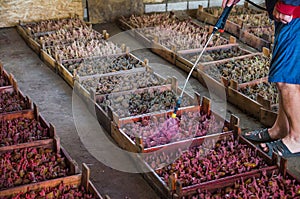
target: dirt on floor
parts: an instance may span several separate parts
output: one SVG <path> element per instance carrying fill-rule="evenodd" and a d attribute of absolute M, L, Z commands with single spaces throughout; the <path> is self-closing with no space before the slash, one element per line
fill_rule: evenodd
<path fill-rule="evenodd" d="M 68 151 L 71 156 L 78 164 L 87 163 L 91 170 L 91 179 L 101 194 L 108 195 L 112 198 L 139 198 L 148 199 L 159 198 L 155 191 L 150 187 L 140 174 L 125 172 L 106 166 L 108 160 L 99 161 L 83 143 L 86 139 L 78 133 L 79 127 L 75 125 L 79 117 L 74 118 L 74 98 L 72 88 L 54 71 L 50 70 L 30 48 L 26 44 L 18 34 L 15 28 L 0 29 L 0 60 L 3 64 L 5 69 L 14 75 L 18 82 L 19 88 L 37 104 L 41 113 L 47 121 L 53 123 L 56 127 L 58 136 L 60 137 L 62 146 Z M 163 76 L 176 76 L 179 81 L 179 86 L 182 87 L 186 76 L 186 73 L 176 68 L 152 53 L 147 49 L 136 42 L 133 38 L 126 34 L 119 35 L 121 31 L 115 24 L 104 24 L 94 26 L 95 29 L 101 31 L 106 28 L 110 34 L 115 36 L 110 38 L 117 43 L 124 43 L 136 52 L 132 52 L 142 59 L 147 58 L 153 65 L 154 70 Z M 228 116 L 233 113 L 241 119 L 241 126 L 243 130 L 249 130 L 261 127 L 261 124 L 241 112 L 229 104 L 221 110 Z M 197 80 L 192 78 L 188 87 L 189 92 L 197 91 L 202 95 L 209 96 L 209 92 L 199 84 Z M 102 147 L 103 152 L 108 157 L 112 157 L 112 159 L 126 159 L 125 155 L 116 156 L 107 149 Z M 289 163 L 290 168 L 295 172 L 299 172 L 299 160 L 291 160 Z M 88 122 L 84 127 L 84 122 L 79 123 L 83 125 L 83 129 L 90 124 Z M 77 114 L 82 116 L 87 113 L 81 112 Z M 97 142 L 95 142 L 93 147 L 97 148 Z M 98 135 L 105 135 L 102 131 Z M 123 162 L 125 168 L 127 163 Z"/>

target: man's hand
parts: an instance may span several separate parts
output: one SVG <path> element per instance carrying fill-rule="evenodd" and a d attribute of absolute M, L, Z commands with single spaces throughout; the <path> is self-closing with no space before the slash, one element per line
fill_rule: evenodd
<path fill-rule="evenodd" d="M 222 5 L 223 8 L 227 7 L 225 6 L 231 7 L 229 6 L 233 5 L 237 4 L 240 0 L 223 0 Z"/>
<path fill-rule="evenodd" d="M 273 16 L 275 20 L 284 24 L 287 24 L 291 22 L 293 18 L 293 16 L 291 15 L 286 15 L 282 13 L 281 13 L 276 9 L 276 5 L 273 11 Z"/>

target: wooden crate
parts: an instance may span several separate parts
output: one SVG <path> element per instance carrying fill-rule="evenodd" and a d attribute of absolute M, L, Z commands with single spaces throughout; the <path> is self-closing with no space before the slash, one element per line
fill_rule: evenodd
<path fill-rule="evenodd" d="M 278 115 L 278 113 L 273 111 L 269 109 L 263 108 L 263 106 L 260 110 L 260 116 L 259 121 L 264 125 L 268 127 L 272 127 L 276 120 Z"/>
<path fill-rule="evenodd" d="M 107 30 L 103 30 L 102 34 L 95 30 L 90 26 L 88 27 L 86 27 L 86 31 L 90 31 L 89 32 L 94 34 L 94 37 L 82 36 L 72 37 L 65 39 L 60 38 L 58 39 L 53 39 L 50 37 L 56 37 L 55 34 L 57 34 L 58 31 L 49 32 L 49 33 L 45 35 L 49 35 L 51 40 L 49 40 L 46 42 L 44 37 L 46 36 L 40 36 L 34 39 L 39 43 L 39 44 L 41 47 L 41 49 L 45 49 L 50 48 L 56 45 L 68 45 L 74 42 L 75 41 L 83 41 L 87 39 L 108 39 L 109 35 L 106 31 Z M 76 28 L 72 28 L 74 29 L 66 30 L 69 31 L 76 30 Z M 65 32 L 65 36 L 67 34 L 69 34 L 69 32 Z M 48 37 L 47 39 L 49 39 Z"/>
<path fill-rule="evenodd" d="M 240 20 L 237 22 L 235 22 L 231 20 L 230 19 L 231 16 L 237 16 L 240 14 L 236 12 L 235 9 L 246 9 L 250 10 L 251 15 L 255 14 L 259 14 L 263 12 L 256 10 L 255 10 L 250 7 L 249 8 L 248 2 L 244 2 L 244 6 L 236 6 L 231 12 L 229 16 L 229 18 L 226 22 L 224 29 L 229 33 L 237 37 L 239 37 L 240 36 L 243 25 L 243 21 L 241 20 Z M 197 12 L 197 18 L 198 20 L 208 24 L 215 25 L 221 14 L 222 10 L 218 11 L 217 9 L 212 13 L 207 12 L 202 5 L 199 5 Z M 215 8 L 219 8 L 221 7 L 217 7 Z"/>
<path fill-rule="evenodd" d="M 119 116 L 116 112 L 115 113 L 112 107 L 110 106 L 107 107 L 107 110 L 105 110 L 98 104 L 104 100 L 102 99 L 111 98 L 117 98 L 117 97 L 146 92 L 150 92 L 158 91 L 162 92 L 167 91 L 173 91 L 176 95 L 180 95 L 181 91 L 182 90 L 178 88 L 178 83 L 176 79 L 172 78 L 173 80 L 172 84 L 168 84 L 161 86 L 150 87 L 146 88 L 129 91 L 127 91 L 115 93 L 108 95 L 97 95 L 95 96 L 96 108 L 96 114 L 99 122 L 110 134 L 111 130 L 111 121 L 115 121 L 113 122 L 119 121 L 120 118 L 127 118 Z M 197 99 L 194 98 L 186 93 L 184 93 L 184 97 L 186 101 L 192 104 L 197 104 Z"/>
<path fill-rule="evenodd" d="M 271 36 L 269 35 L 263 38 L 261 38 L 249 32 L 249 28 L 247 29 L 241 30 L 240 33 L 239 39 L 243 42 L 260 51 L 262 51 L 264 47 L 271 49 L 271 45 L 273 42 L 273 38 L 268 38 Z"/>
<path fill-rule="evenodd" d="M 85 79 L 100 76 L 105 74 L 98 74 L 86 76 L 79 76 L 76 71 L 75 69 L 73 73 L 73 75 L 64 65 L 64 63 L 67 61 L 71 61 L 69 60 L 63 60 L 62 63 L 58 63 L 57 68 L 58 73 L 73 89 L 74 85 L 74 81 L 77 80 L 80 82 Z M 132 58 L 141 62 L 142 62 L 143 66 L 148 67 L 148 61 L 146 60 L 142 61 L 131 53 L 121 53 L 123 54 L 106 56 L 104 57 L 116 57 L 116 58 L 120 56 L 128 56 Z M 114 72 L 106 73 L 107 76 L 118 74 L 121 74 L 125 72 L 131 72 L 142 71 L 146 69 L 144 68 L 132 68 L 134 69 L 126 70 L 122 70 Z M 79 60 L 74 60 L 74 62 L 79 62 L 87 60 L 88 59 L 77 59 Z M 95 57 L 95 59 L 102 58 L 100 57 Z"/>
<path fill-rule="evenodd" d="M 221 61 L 214 62 L 214 64 L 203 63 L 199 64 L 198 69 L 199 75 L 201 75 L 201 77 L 198 77 L 198 79 L 202 84 L 204 80 L 204 77 L 208 81 L 213 84 L 217 82 L 218 82 L 219 85 L 216 86 L 220 87 L 220 83 L 227 87 L 232 79 L 229 79 L 225 77 L 221 76 L 219 78 L 215 77 L 214 77 L 205 71 L 213 67 L 215 67 L 222 64 L 226 64 L 225 63 L 230 61 L 231 62 L 239 60 L 248 59 L 257 56 L 264 57 L 268 57 L 270 56 L 270 52 L 269 49 L 265 48 L 263 48 L 263 52 L 259 53 L 254 53 L 238 57 L 227 60 L 219 60 Z M 255 79 L 253 80 L 250 81 L 260 81 Z M 248 83 L 250 82 L 246 82 L 244 83 Z"/>
<path fill-rule="evenodd" d="M 133 37 L 135 37 L 135 32 L 136 32 L 135 28 L 137 28 L 132 26 L 125 20 L 128 20 L 124 17 L 122 17 L 118 19 L 117 22 L 118 26 L 123 30 L 130 34 Z"/>
<path fill-rule="evenodd" d="M 72 159 L 68 153 L 60 144 L 60 140 L 58 136 L 54 136 L 54 141 L 50 143 L 41 145 L 40 146 L 32 147 L 33 148 L 41 148 L 46 149 L 48 148 L 53 150 L 56 152 L 61 154 L 65 159 L 66 164 L 68 169 L 68 173 L 67 176 L 71 176 L 79 173 L 79 169 L 77 163 Z M 12 190 L 19 188 L 22 190 L 25 190 L 29 184 L 24 184 L 25 185 L 16 186 L 11 188 L 3 189 L 0 192 L 0 196 L 4 196 L 8 195 L 12 193 Z M 2 150 L 0 154 L 15 150 L 16 149 L 8 149 L 10 150 L 3 151 Z M 37 187 L 40 182 L 34 182 L 36 183 L 29 183 L 34 186 L 35 184 Z M 64 177 L 60 177 L 62 178 L 55 178 L 60 181 L 64 179 Z"/>
<path fill-rule="evenodd" d="M 28 29 L 25 30 L 23 26 L 19 24 L 19 25 L 16 26 L 17 30 L 17 31 L 21 36 L 24 40 L 27 45 L 38 55 L 40 55 L 41 45 L 32 37 L 31 36 L 31 35 L 28 30 Z"/>
<path fill-rule="evenodd" d="M 234 50 L 239 51 L 244 54 L 242 56 L 254 53 L 241 47 L 236 43 L 232 43 L 227 45 L 222 46 L 218 46 L 209 48 L 204 51 L 204 55 L 205 55 L 209 56 L 215 52 L 219 52 L 220 53 L 223 51 L 230 50 Z M 190 66 L 191 69 L 194 63 L 189 59 L 185 57 L 190 56 L 196 56 L 200 54 L 201 50 L 202 49 L 196 49 L 193 51 L 194 50 L 184 51 L 179 51 L 177 52 L 178 56 L 176 57 L 178 61 L 183 63 L 189 66 Z M 232 59 L 232 58 L 236 58 L 241 57 L 239 56 L 235 56 L 237 57 L 227 57 L 222 59 L 214 60 L 209 60 L 200 62 L 198 63 L 209 64 L 213 64 L 218 62 L 219 61 L 228 61 Z M 214 58 L 209 57 L 212 59 Z"/>
<path fill-rule="evenodd" d="M 195 64 L 183 56 L 192 55 L 199 55 L 202 50 L 203 49 L 192 49 L 190 50 L 178 51 L 176 55 L 176 60 L 175 65 L 181 69 L 187 72 L 191 72 L 190 71 L 194 65 Z M 221 46 L 211 47 L 207 49 L 207 50 L 203 53 L 206 54 L 209 56 L 210 53 L 214 51 L 219 51 L 231 49 L 238 49 L 245 53 L 245 54 L 249 54 L 253 53 L 240 47 L 239 48 L 237 43 L 235 43 L 236 39 L 232 37 L 230 40 L 230 44 Z M 220 61 L 228 61 L 232 59 L 233 58 L 228 58 L 226 59 L 218 60 L 214 61 L 200 62 L 197 64 L 214 64 L 219 62 Z M 197 78 L 197 66 L 192 73 L 193 77 Z M 237 58 L 239 57 L 234 57 Z"/>
<path fill-rule="evenodd" d="M 101 78 L 106 78 L 110 79 L 111 78 L 120 77 L 120 79 L 123 75 L 123 82 L 121 81 L 117 83 L 120 85 L 124 85 L 122 84 L 129 80 L 127 80 L 126 76 L 129 77 L 135 78 L 135 81 L 141 81 L 140 79 L 136 79 L 136 77 L 140 74 L 147 74 L 151 75 L 156 78 L 159 82 L 159 85 L 156 86 L 160 86 L 173 83 L 171 82 L 176 80 L 169 77 L 166 79 L 157 73 L 153 71 L 153 70 L 150 66 L 146 65 L 142 68 L 137 68 L 134 70 L 127 70 L 109 73 L 101 74 L 90 76 L 81 77 L 77 77 L 76 80 L 83 88 L 79 91 L 83 91 L 83 93 L 86 97 L 86 91 L 90 97 L 92 95 L 92 99 L 96 99 L 97 95 L 101 96 L 106 95 L 128 91 L 136 89 L 142 89 L 140 88 L 135 88 L 133 85 L 131 88 L 127 87 L 123 87 L 118 90 L 114 90 L 107 92 L 102 91 L 102 93 L 97 92 L 95 87 L 86 88 L 83 84 L 84 84 L 84 81 L 93 80 L 91 79 L 96 79 L 100 81 Z"/>
<path fill-rule="evenodd" d="M 42 189 L 48 188 L 52 188 L 57 187 L 62 183 L 66 186 L 73 186 L 78 187 L 83 186 L 87 193 L 93 194 L 95 199 L 103 199 L 103 198 L 97 190 L 92 182 L 91 183 L 90 176 L 90 170 L 84 162 L 82 165 L 82 174 L 78 174 L 56 179 L 49 180 L 42 182 L 35 183 L 18 187 L 9 189 L 7 192 L 7 195 L 6 193 L 0 194 L 0 197 L 10 198 L 20 193 L 27 193 L 31 191 L 38 191 Z"/>
<path fill-rule="evenodd" d="M 24 94 L 19 90 L 17 85 L 15 81 L 13 87 L 0 87 L 0 91 L 1 93 L 4 92 L 12 93 L 15 92 L 21 99 L 25 101 L 25 108 L 23 110 L 17 111 L 6 112 L 0 113 L 0 116 L 3 117 L 7 115 L 12 115 L 18 113 L 22 112 L 26 112 L 33 109 L 32 105 L 32 101 L 31 100 L 28 96 L 24 96 Z M 6 116 L 8 117 L 10 116 Z"/>
<path fill-rule="evenodd" d="M 199 184 L 191 185 L 193 186 L 182 187 L 180 181 L 176 179 L 176 175 L 170 175 L 168 186 L 154 170 L 144 160 L 145 165 L 141 164 L 136 164 L 145 171 L 145 168 L 148 168 L 149 172 L 142 173 L 143 176 L 149 184 L 157 190 L 165 199 L 168 194 L 172 194 L 176 198 L 183 196 L 189 195 L 196 192 L 198 188 L 209 187 L 215 185 L 226 184 L 226 182 L 242 177 L 252 176 L 256 174 L 261 172 L 261 170 L 257 169 L 239 174 L 229 176 L 215 180 L 204 182 Z M 262 157 L 266 162 L 268 166 L 263 169 L 269 170 L 273 170 L 277 168 L 277 160 L 268 156 L 261 151 L 256 149 L 254 145 L 240 136 L 237 135 L 236 132 L 228 132 L 220 135 L 213 135 L 209 137 L 205 138 L 200 138 L 194 139 L 192 143 L 187 144 L 183 142 L 172 145 L 169 147 L 164 149 L 164 151 L 167 155 L 169 149 L 171 152 L 172 150 L 185 149 L 188 147 L 188 149 L 202 145 L 204 141 L 211 140 L 217 140 L 222 139 L 233 136 L 237 139 L 239 143 L 245 144 L 250 148 L 254 149 L 258 156 Z"/>
<path fill-rule="evenodd" d="M 131 152 L 147 153 L 156 151 L 165 147 L 169 147 L 178 143 L 182 142 L 186 142 L 195 140 L 194 136 L 180 140 L 168 143 L 168 144 L 154 146 L 154 147 L 145 148 L 144 145 L 143 138 L 136 138 L 135 141 L 123 130 L 122 131 L 122 126 L 125 124 L 139 122 L 145 119 L 149 119 L 154 116 L 158 118 L 161 117 L 165 117 L 170 118 L 173 111 L 166 111 L 166 112 L 154 114 L 149 114 L 142 117 L 132 117 L 124 119 L 119 119 L 118 123 L 112 122 L 111 133 L 113 138 L 116 142 L 121 148 Z M 189 113 L 199 112 L 206 113 L 209 115 L 213 115 L 216 119 L 216 121 L 224 121 L 224 126 L 223 130 L 220 130 L 219 134 L 226 132 L 235 130 L 239 125 L 239 119 L 232 114 L 231 122 L 227 121 L 217 114 L 211 111 L 211 103 L 209 99 L 203 96 L 203 98 L 201 106 L 197 106 L 182 108 L 178 110 L 177 115 L 179 116 L 185 113 Z M 208 137 L 212 135 L 211 132 L 210 134 L 202 137 Z"/>
<path fill-rule="evenodd" d="M 46 20 L 40 20 L 28 22 L 25 22 L 19 21 L 19 25 L 24 29 L 26 34 L 30 37 L 35 38 L 55 32 L 54 28 L 46 31 L 42 31 L 34 33 L 28 26 L 32 25 L 36 25 L 37 23 L 50 21 L 59 21 L 69 19 L 79 19 L 79 17 L 78 15 L 73 13 L 69 13 L 69 17 L 57 18 L 58 17 L 52 18 L 50 18 Z M 80 20 L 80 21 L 82 25 L 86 25 L 86 23 L 82 20 Z M 73 28 L 72 26 L 71 28 Z"/>
<path fill-rule="evenodd" d="M 111 134 L 111 121 L 115 120 L 119 120 L 119 118 L 117 114 L 113 112 L 112 108 L 108 107 L 107 106 L 107 110 L 105 110 L 97 103 L 100 101 L 101 101 L 111 95 L 113 94 L 103 95 L 97 95 L 93 94 L 93 91 L 90 91 L 92 98 L 95 103 L 95 107 L 94 110 L 96 110 L 96 115 L 99 122 L 102 127 L 110 134 Z M 127 91 L 114 93 L 114 95 L 118 96 L 122 95 L 126 95 L 137 92 L 139 93 L 140 92 L 146 91 L 149 89 L 151 90 L 156 89 L 170 89 L 171 86 L 168 84 L 162 87 L 161 86 L 148 88 L 133 90 L 135 91 Z"/>
<path fill-rule="evenodd" d="M 282 178 L 293 180 L 298 184 L 300 183 L 299 179 L 294 176 L 291 172 L 287 170 L 287 160 L 281 157 L 279 166 L 272 166 L 268 168 L 263 169 L 256 172 L 250 172 L 247 174 L 226 179 L 218 181 L 219 182 L 212 182 L 201 185 L 197 187 L 190 187 L 189 189 L 183 190 L 180 186 L 180 182 L 176 182 L 176 190 L 173 196 L 174 199 L 187 198 L 189 198 L 198 193 L 197 190 L 206 190 L 211 193 L 212 193 L 219 189 L 225 189 L 226 187 L 230 187 L 234 185 L 237 181 L 242 182 L 240 181 L 246 182 L 248 179 L 257 178 L 261 177 L 265 171 L 267 176 L 277 175 L 279 174 L 284 177 Z M 275 153 L 272 158 L 277 162 L 278 157 Z"/>
<path fill-rule="evenodd" d="M 152 43 L 151 47 L 151 51 L 163 58 L 172 64 L 175 64 L 176 62 L 176 56 L 175 49 L 171 49 L 171 50 L 165 47 L 158 43 L 159 42 L 154 40 Z"/>
<path fill-rule="evenodd" d="M 48 128 L 48 139 L 41 140 L 37 140 L 30 142 L 21 143 L 13 145 L 3 146 L 0 147 L 0 152 L 17 149 L 25 148 L 30 147 L 34 147 L 52 144 L 54 141 L 54 137 L 56 136 L 56 132 L 55 128 L 52 124 L 45 121 L 44 117 L 40 114 L 36 105 L 37 104 L 33 104 L 34 109 L 32 110 L 26 110 L 21 112 L 17 112 L 13 114 L 0 115 L 0 121 L 10 120 L 22 117 L 23 118 L 34 119 L 41 123 L 41 127 Z"/>

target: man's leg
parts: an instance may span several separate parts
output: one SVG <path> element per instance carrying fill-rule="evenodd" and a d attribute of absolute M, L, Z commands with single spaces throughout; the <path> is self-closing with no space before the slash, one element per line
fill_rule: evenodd
<path fill-rule="evenodd" d="M 300 152 L 300 85 L 283 83 L 277 83 L 278 88 L 280 91 L 282 99 L 282 107 L 288 121 L 289 127 L 289 131 L 287 135 L 282 140 L 283 142 L 292 153 Z M 266 144 L 260 144 L 262 145 L 260 146 L 264 148 L 264 151 L 268 151 Z M 280 122 L 282 126 L 284 122 Z"/>
<path fill-rule="evenodd" d="M 282 94 L 279 88 L 278 87 L 279 95 L 279 105 L 278 114 L 275 122 L 273 126 L 269 129 L 268 130 L 269 134 L 272 139 L 278 139 L 286 137 L 289 131 L 289 125 L 286 113 L 285 113 L 283 105 Z"/>

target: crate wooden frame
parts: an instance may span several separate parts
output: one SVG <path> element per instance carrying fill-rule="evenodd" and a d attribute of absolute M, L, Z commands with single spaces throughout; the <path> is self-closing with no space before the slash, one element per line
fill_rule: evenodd
<path fill-rule="evenodd" d="M 135 143 L 121 128 L 123 124 L 132 123 L 137 122 L 135 121 L 140 121 L 145 118 L 149 118 L 152 116 L 162 116 L 166 115 L 170 116 L 174 111 L 164 111 L 166 112 L 152 114 L 152 113 L 142 116 L 132 117 L 121 119 L 117 122 L 112 122 L 111 125 L 112 125 L 111 130 L 111 135 L 115 141 L 121 148 L 126 150 L 130 152 L 141 153 L 147 153 L 156 151 L 164 147 L 168 147 L 174 145 L 178 143 L 192 141 L 198 138 L 187 138 L 179 141 L 175 141 L 168 144 L 159 145 L 145 149 L 143 143 L 143 138 L 136 138 Z M 201 106 L 194 106 L 190 107 L 180 108 L 177 113 L 178 116 L 185 112 L 203 112 L 207 114 L 212 115 L 219 120 L 224 120 L 224 126 L 229 130 L 225 131 L 220 131 L 219 134 L 226 133 L 227 131 L 231 131 L 235 130 L 235 128 L 239 126 L 239 118 L 231 114 L 231 119 L 232 120 L 228 121 L 224 119 L 216 113 L 211 110 L 211 102 L 209 98 L 203 97 Z M 203 138 L 211 136 L 212 134 L 201 136 Z M 198 97 L 200 101 L 200 96 L 198 96 Z"/>
<path fill-rule="evenodd" d="M 265 99 L 261 95 L 257 95 L 257 96 L 256 100 L 251 99 L 250 97 L 240 92 L 240 89 L 248 85 L 250 86 L 255 85 L 262 82 L 267 82 L 267 77 L 265 78 L 259 79 L 258 81 L 254 81 L 247 84 L 238 85 L 236 81 L 231 81 L 228 87 L 228 101 L 233 104 L 241 110 L 246 113 L 251 115 L 260 121 L 263 125 L 271 127 L 274 123 L 276 119 L 277 115 L 277 112 L 273 111 L 272 108 L 274 106 L 278 106 L 278 104 L 271 104 L 273 103 L 269 100 Z"/>
<path fill-rule="evenodd" d="M 190 186 L 186 187 L 182 187 L 180 181 L 176 180 L 176 176 L 170 175 L 169 182 L 168 186 L 155 171 L 155 170 L 151 168 L 149 164 L 147 163 L 140 157 L 140 163 L 136 165 L 138 165 L 143 171 L 145 168 L 150 171 L 142 173 L 143 178 L 147 181 L 149 185 L 155 189 L 164 198 L 179 198 L 179 196 L 186 195 L 185 193 L 189 193 L 194 192 L 199 188 L 216 185 L 223 184 L 234 179 L 245 176 L 251 176 L 261 172 L 261 170 L 257 169 L 252 171 L 225 177 L 216 180 L 204 182 L 203 183 Z M 262 169 L 273 170 L 277 168 L 277 160 L 273 157 L 271 158 L 261 151 L 256 148 L 256 146 L 251 143 L 238 134 L 240 134 L 240 129 L 236 126 L 235 130 L 227 132 L 222 134 L 212 135 L 208 137 L 204 138 L 202 137 L 194 139 L 189 146 L 191 147 L 200 146 L 204 141 L 204 139 L 209 139 L 216 140 L 228 137 L 228 136 L 232 136 L 236 139 L 242 144 L 245 144 L 256 151 L 258 155 L 264 159 L 268 165 L 268 166 Z M 187 143 L 181 142 L 182 143 L 177 143 L 167 147 L 174 150 Z"/>
<path fill-rule="evenodd" d="M 215 25 L 221 13 L 219 13 L 215 10 L 216 11 L 212 14 L 208 12 L 205 11 L 203 6 L 201 5 L 199 5 L 196 16 L 197 20 L 213 25 Z M 237 22 L 238 23 L 231 21 L 229 18 L 226 22 L 225 27 L 225 31 L 226 31 L 237 37 L 240 37 L 241 31 L 241 30 L 243 27 L 243 21 L 241 20 Z M 244 6 L 245 8 L 249 8 L 248 2 L 244 2 Z M 231 14 L 235 15 L 237 14 L 233 13 Z"/>
<path fill-rule="evenodd" d="M 120 56 L 129 56 L 136 60 L 140 61 L 144 67 L 142 68 L 135 68 L 128 70 L 122 70 L 114 72 L 106 73 L 102 74 L 98 74 L 85 76 L 79 76 L 76 71 L 76 69 L 73 73 L 73 75 L 64 65 L 64 63 L 70 60 L 63 60 L 60 64 L 58 61 L 57 67 L 57 71 L 60 76 L 73 88 L 74 86 L 74 82 L 77 81 L 81 82 L 83 80 L 88 78 L 97 77 L 102 75 L 106 75 L 111 76 L 109 75 L 121 74 L 127 72 L 134 72 L 138 71 L 147 70 L 144 68 L 148 67 L 148 60 L 141 61 L 141 60 L 132 54 L 130 53 L 121 53 L 123 54 L 119 54 L 104 56 L 105 57 L 116 57 L 116 58 Z M 78 61 L 83 61 L 88 59 L 78 59 Z M 96 59 L 102 57 L 95 57 Z"/>
<path fill-rule="evenodd" d="M 249 32 L 249 28 L 247 29 L 241 30 L 240 33 L 239 38 L 242 42 L 247 44 L 252 47 L 260 51 L 263 50 L 264 47 L 271 49 L 274 38 L 270 38 L 268 39 L 259 37 Z"/>
<path fill-rule="evenodd" d="M 186 72 L 190 72 L 194 64 L 189 60 L 183 57 L 185 56 L 182 55 L 187 55 L 200 53 L 202 49 L 192 49 L 190 50 L 178 51 L 176 57 L 175 65 Z M 254 53 L 241 47 L 236 43 L 236 39 L 233 37 L 231 37 L 230 40 L 229 44 L 225 45 L 218 46 L 214 47 L 210 47 L 205 50 L 205 53 L 208 53 L 212 51 L 223 50 L 235 48 L 237 48 L 246 53 L 246 55 L 248 55 Z M 227 59 L 223 59 L 214 61 L 200 62 L 197 64 L 214 64 L 219 62 L 220 61 L 228 61 L 232 59 L 233 58 L 229 58 Z M 196 79 L 198 75 L 197 71 L 197 69 L 196 67 L 192 73 L 193 78 L 194 76 Z M 236 58 L 240 58 L 238 57 L 233 57 Z"/>
<path fill-rule="evenodd" d="M 68 174 L 67 176 L 71 176 L 79 173 L 79 169 L 77 163 L 73 160 L 69 154 L 60 144 L 60 140 L 58 136 L 55 136 L 52 142 L 46 144 L 42 144 L 34 147 L 32 148 L 50 148 L 54 150 L 56 152 L 61 154 L 65 159 L 68 169 L 69 169 Z M 29 186 L 27 185 L 37 185 L 41 182 L 37 182 L 35 183 L 31 183 L 23 185 L 21 185 L 9 188 L 3 189 L 0 192 L 0 196 L 2 196 L 9 195 L 12 191 L 13 190 L 20 188 L 24 190 L 25 189 Z M 14 149 L 9 149 L 4 151 L 1 151 L 0 154 L 1 154 L 6 152 L 16 150 Z M 58 178 L 54 178 L 61 181 L 65 177 L 60 177 Z M 47 182 L 47 180 L 45 181 L 40 181 L 43 182 Z M 23 149 L 25 148 L 21 148 L 19 149 Z"/>
<path fill-rule="evenodd" d="M 67 19 L 80 19 L 78 14 L 71 13 L 70 12 L 68 17 L 57 18 L 57 17 L 47 19 L 31 21 L 32 22 L 27 22 L 19 21 L 19 25 L 22 26 L 28 36 L 32 37 L 32 38 L 45 35 L 46 34 L 48 34 L 53 32 L 55 31 L 50 31 L 35 33 L 30 32 L 27 28 L 24 28 L 26 25 L 39 23 L 40 22 L 48 20 L 57 21 Z M 82 20 L 81 18 L 81 22 L 85 24 L 87 24 Z"/>
<path fill-rule="evenodd" d="M 33 110 L 26 110 L 21 112 L 17 112 L 13 114 L 0 115 L 0 121 L 4 120 L 10 120 L 22 117 L 31 119 L 35 119 L 37 121 L 41 123 L 41 124 L 44 128 L 48 128 L 48 136 L 49 138 L 41 140 L 37 140 L 30 142 L 25 142 L 13 145 L 4 146 L 0 147 L 0 153 L 3 151 L 26 148 L 29 147 L 34 147 L 38 146 L 47 145 L 53 143 L 56 136 L 56 130 L 53 124 L 47 122 L 41 114 L 39 113 L 37 105 L 33 103 Z"/>
<path fill-rule="evenodd" d="M 115 122 L 119 121 L 120 118 L 117 113 L 115 113 L 112 107 L 108 106 L 108 108 L 106 112 L 98 103 L 98 101 L 100 101 L 106 97 L 112 95 L 110 94 L 108 95 L 94 95 L 95 97 L 94 102 L 95 100 L 95 107 L 97 118 L 102 127 L 110 133 L 111 133 L 111 121 Z M 152 92 L 155 90 L 165 91 L 167 90 L 172 91 L 178 95 L 182 92 L 180 88 L 178 88 L 178 83 L 176 78 L 172 78 L 172 82 L 168 84 L 160 86 L 157 86 L 140 89 L 133 90 L 121 92 L 113 93 L 114 96 L 129 95 L 127 94 L 137 93 L 141 93 L 146 91 L 148 92 Z M 191 102 L 198 104 L 197 99 L 193 98 L 193 97 L 186 93 L 183 94 L 185 94 L 185 98 Z M 124 116 L 126 117 L 122 117 L 122 118 L 131 117 L 129 116 Z"/>
<path fill-rule="evenodd" d="M 87 165 L 84 162 L 82 165 L 82 173 L 62 178 L 54 179 L 36 183 L 25 185 L 22 186 L 9 189 L 9 192 L 5 195 L 7 193 L 2 193 L 1 192 L 0 197 L 6 196 L 5 197 L 10 197 L 19 193 L 25 193 L 28 191 L 37 191 L 44 188 L 55 187 L 62 183 L 67 186 L 77 186 L 75 187 L 83 186 L 88 193 L 90 193 L 94 194 L 95 198 L 99 199 L 103 199 L 103 198 L 100 193 L 99 193 L 90 179 L 90 170 Z"/>
<path fill-rule="evenodd" d="M 19 89 L 16 82 L 14 80 L 13 84 L 14 83 L 11 87 L 0 87 L 0 92 L 7 92 L 11 93 L 15 92 L 21 99 L 25 101 L 26 105 L 25 109 L 17 111 L 6 112 L 0 113 L 0 117 L 2 117 L 8 115 L 12 115 L 18 113 L 26 112 L 33 109 L 33 105 L 32 101 L 29 97 L 24 95 Z"/>
<path fill-rule="evenodd" d="M 221 180 L 217 182 L 213 182 L 207 183 L 197 187 L 198 188 L 196 189 L 192 187 L 192 188 L 184 190 L 180 187 L 180 183 L 176 181 L 176 190 L 174 194 L 173 195 L 173 199 L 176 199 L 185 198 L 197 193 L 197 189 L 198 189 L 209 190 L 207 191 L 212 192 L 218 189 L 228 187 L 234 185 L 235 181 L 241 180 L 245 181 L 247 179 L 254 177 L 260 177 L 264 171 L 268 174 L 266 175 L 271 175 L 274 171 L 276 175 L 277 174 L 280 173 L 284 178 L 288 177 L 288 178 L 296 180 L 297 183 L 300 183 L 299 179 L 296 178 L 292 173 L 287 170 L 287 160 L 283 158 L 280 158 L 280 163 L 278 167 L 278 165 L 269 167 L 270 168 L 265 168 L 258 171 L 252 172 L 247 173 L 249 174 L 244 175 L 236 176 L 232 178 Z M 278 156 L 278 155 L 274 153 L 272 157 L 273 160 L 277 162 Z"/>
<path fill-rule="evenodd" d="M 38 55 L 40 55 L 41 47 L 41 45 L 35 40 L 34 39 L 31 35 L 28 30 L 24 29 L 24 27 L 20 24 L 22 23 L 20 23 L 16 25 L 17 32 L 18 32 L 20 36 L 24 39 L 25 43 Z"/>

